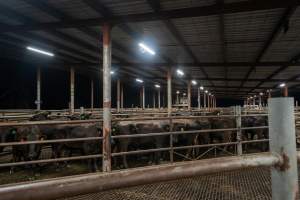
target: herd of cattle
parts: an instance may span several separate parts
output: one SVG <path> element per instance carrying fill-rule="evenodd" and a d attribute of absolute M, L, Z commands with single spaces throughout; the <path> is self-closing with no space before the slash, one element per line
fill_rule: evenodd
<path fill-rule="evenodd" d="M 168 120 L 134 121 L 121 121 L 112 123 L 112 136 L 123 135 L 144 134 L 174 131 L 178 132 L 185 131 L 216 129 L 228 129 L 236 127 L 234 118 L 229 118 L 209 117 L 211 118 L 187 119 L 173 119 L 171 127 Z M 0 143 L 62 139 L 93 137 L 102 137 L 102 128 L 97 124 L 87 123 L 79 125 L 68 125 L 64 124 L 54 125 L 31 125 L 11 127 L 0 127 L 1 138 Z M 52 158 L 58 158 L 68 156 L 72 156 L 74 153 L 82 155 L 94 155 L 102 153 L 102 142 L 99 140 L 88 140 L 83 141 L 42 144 L 24 144 L 12 146 L 12 162 L 39 160 L 42 149 L 46 146 L 51 146 Z M 217 132 L 185 133 L 173 134 L 172 139 L 173 146 L 184 146 L 219 143 L 227 143 L 236 141 L 236 130 L 226 130 Z M 170 135 L 121 138 L 111 138 L 112 152 L 124 152 L 145 149 L 165 148 L 170 146 Z M 268 138 L 267 129 L 243 130 L 242 140 L 264 139 Z M 242 117 L 242 127 L 267 126 L 267 121 L 266 117 Z M 158 164 L 161 160 L 168 160 L 169 152 L 155 152 L 149 154 L 148 158 L 149 162 Z M 127 168 L 129 167 L 126 155 L 114 157 L 113 162 L 114 166 Z M 100 159 L 87 159 L 88 168 L 92 171 L 96 171 L 100 165 Z M 185 155 L 185 159 L 191 155 L 192 148 L 179 152 Z M 234 151 L 233 145 L 221 147 L 227 151 Z M 267 146 L 259 144 L 262 151 L 267 151 Z M 36 117 L 31 120 L 41 120 L 41 117 Z M 0 147 L 0 152 L 3 152 L 4 147 Z M 249 146 L 244 145 L 245 152 Z M 200 148 L 204 151 L 208 149 Z M 197 151 L 198 155 L 202 151 Z M 57 162 L 56 166 L 61 166 Z"/>

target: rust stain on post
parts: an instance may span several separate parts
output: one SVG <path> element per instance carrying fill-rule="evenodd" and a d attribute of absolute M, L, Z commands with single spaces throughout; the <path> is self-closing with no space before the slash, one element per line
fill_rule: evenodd
<path fill-rule="evenodd" d="M 110 101 L 108 102 L 103 102 L 103 108 L 111 108 L 111 102 Z"/>

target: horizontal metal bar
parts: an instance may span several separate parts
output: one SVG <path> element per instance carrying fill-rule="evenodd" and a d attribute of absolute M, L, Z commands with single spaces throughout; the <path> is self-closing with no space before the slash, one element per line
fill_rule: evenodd
<path fill-rule="evenodd" d="M 259 143 L 268 142 L 271 140 L 269 139 L 260 139 L 256 140 L 251 140 L 245 141 L 241 141 L 242 144 L 255 143 Z"/>
<path fill-rule="evenodd" d="M 85 138 L 81 138 L 63 139 L 45 140 L 30 141 L 22 142 L 16 142 L 0 143 L 0 147 L 3 146 L 15 146 L 20 145 L 37 144 L 45 144 L 54 143 L 71 142 L 85 141 L 96 140 L 101 140 L 104 138 L 102 137 L 87 137 Z"/>
<path fill-rule="evenodd" d="M 146 184 L 164 181 L 168 181 L 177 179 L 186 178 L 212 173 L 235 170 L 253 167 L 267 167 L 276 165 L 280 165 L 282 161 L 281 157 L 269 154 L 255 154 L 257 155 L 227 157 L 201 160 L 195 161 L 184 162 L 173 164 L 164 165 L 117 171 L 109 173 L 97 173 L 85 175 L 73 176 L 65 178 L 60 178 L 28 183 L 22 183 L 15 185 L 8 185 L 0 187 L 0 195 L 2 199 L 9 200 L 48 200 L 68 197 L 107 190 Z"/>
<path fill-rule="evenodd" d="M 96 158 L 100 158 L 103 156 L 100 154 L 95 154 L 97 155 L 92 155 L 78 156 L 74 156 L 65 158 L 45 159 L 41 160 L 25 161 L 20 162 L 4 163 L 0 163 L 0 168 L 7 167 L 19 166 L 26 165 L 38 164 L 47 163 L 59 162 L 68 161 L 80 160 Z"/>
<path fill-rule="evenodd" d="M 152 133 L 138 134 L 126 135 L 122 135 L 110 136 L 114 139 L 130 138 L 141 137 L 147 137 L 160 136 L 175 135 L 184 134 L 201 133 L 217 132 L 232 131 L 237 130 L 237 128 L 227 128 L 225 129 L 209 129 L 201 130 L 183 131 L 178 131 L 166 132 Z"/>
<path fill-rule="evenodd" d="M 226 143 L 221 143 L 209 144 L 193 145 L 185 146 L 173 147 L 174 150 L 188 149 L 191 148 L 203 148 L 216 146 L 220 146 L 235 145 L 239 143 L 237 142 L 228 142 Z"/>

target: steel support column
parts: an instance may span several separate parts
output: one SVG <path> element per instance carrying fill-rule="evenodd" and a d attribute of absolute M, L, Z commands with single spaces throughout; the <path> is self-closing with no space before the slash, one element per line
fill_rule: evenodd
<path fill-rule="evenodd" d="M 203 98 L 204 104 L 204 108 L 205 110 L 207 106 L 206 101 L 206 95 L 208 95 L 204 92 Z"/>
<path fill-rule="evenodd" d="M 36 79 L 37 78 L 36 86 L 37 88 L 36 87 L 37 91 L 36 102 L 35 101 L 37 108 L 38 111 L 41 110 L 41 69 L 39 66 L 37 69 Z"/>
<path fill-rule="evenodd" d="M 298 182 L 297 159 L 295 131 L 294 104 L 294 99 L 292 98 L 282 97 L 284 98 L 272 98 L 268 100 L 269 108 L 269 129 L 270 145 L 270 149 L 273 155 L 281 155 L 283 164 L 273 167 L 271 171 L 272 187 L 272 200 L 292 199 L 296 199 L 298 192 Z"/>
<path fill-rule="evenodd" d="M 153 91 L 153 107 L 155 110 L 156 106 L 156 100 L 155 97 L 156 99 L 155 91 Z"/>
<path fill-rule="evenodd" d="M 75 93 L 75 71 L 73 67 L 71 67 L 70 72 L 70 113 L 73 114 L 74 114 L 74 110 L 75 108 L 74 104 L 75 98 L 74 99 Z"/>
<path fill-rule="evenodd" d="M 211 95 L 207 94 L 207 107 L 209 111 L 210 109 L 210 96 Z"/>
<path fill-rule="evenodd" d="M 167 75 L 167 93 L 168 109 L 168 115 L 171 116 L 172 110 L 172 93 L 171 78 L 172 80 L 171 75 L 171 68 L 168 68 Z"/>
<path fill-rule="evenodd" d="M 111 72 L 111 28 L 110 24 L 104 23 L 103 26 L 103 172 L 110 172 L 111 170 L 111 136 Z"/>
<path fill-rule="evenodd" d="M 142 89 L 142 109 L 145 109 L 145 87 L 143 84 Z"/>
<path fill-rule="evenodd" d="M 238 143 L 237 146 L 237 153 L 240 157 L 243 153 L 242 146 L 242 138 L 241 121 L 241 107 L 239 106 L 235 106 L 236 123 L 237 130 L 237 134 L 236 138 Z"/>
<path fill-rule="evenodd" d="M 124 92 L 123 89 L 124 91 L 124 86 L 125 85 L 121 84 L 121 107 L 122 111 L 124 108 Z"/>
<path fill-rule="evenodd" d="M 91 111 L 95 110 L 94 109 L 94 81 L 95 80 L 91 79 L 91 87 L 90 85 L 91 89 Z"/>
<path fill-rule="evenodd" d="M 283 95 L 284 97 L 288 97 L 288 86 L 285 86 L 283 89 Z"/>
<path fill-rule="evenodd" d="M 161 104 L 160 91 L 160 87 L 158 90 L 158 106 L 159 110 L 161 108 Z"/>
<path fill-rule="evenodd" d="M 120 88 L 121 82 L 120 84 L 120 79 L 118 79 L 117 82 L 117 112 L 120 113 Z"/>
<path fill-rule="evenodd" d="M 191 81 L 188 81 L 188 92 L 187 90 L 188 96 L 188 110 L 191 111 Z"/>

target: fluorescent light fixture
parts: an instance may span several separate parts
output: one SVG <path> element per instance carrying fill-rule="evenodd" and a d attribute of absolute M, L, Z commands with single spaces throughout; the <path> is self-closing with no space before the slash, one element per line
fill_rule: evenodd
<path fill-rule="evenodd" d="M 42 50 L 32 47 L 28 46 L 27 48 L 26 46 L 27 50 L 28 50 L 36 52 L 42 54 L 47 55 L 53 57 L 54 55 L 55 54 Z"/>
<path fill-rule="evenodd" d="M 186 96 L 186 93 L 183 93 L 183 96 Z"/>
<path fill-rule="evenodd" d="M 263 96 L 263 93 L 262 92 L 258 93 L 261 95 L 259 96 Z"/>
<path fill-rule="evenodd" d="M 204 90 L 204 87 L 202 86 L 200 86 L 200 90 Z"/>
<path fill-rule="evenodd" d="M 111 71 L 110 74 L 112 75 L 116 72 L 113 71 Z"/>
<path fill-rule="evenodd" d="M 206 91 L 205 89 L 205 93 L 208 93 L 207 89 Z"/>
<path fill-rule="evenodd" d="M 176 91 L 176 94 L 180 94 L 180 91 Z"/>
<path fill-rule="evenodd" d="M 251 99 L 253 99 L 252 95 L 250 98 Z"/>
<path fill-rule="evenodd" d="M 160 85 L 156 84 L 155 85 L 156 88 L 160 88 Z"/>
<path fill-rule="evenodd" d="M 286 86 L 286 84 L 284 83 L 282 83 L 278 86 L 282 88 Z"/>
<path fill-rule="evenodd" d="M 143 50 L 147 52 L 152 55 L 155 55 L 156 54 L 155 51 L 154 51 L 146 45 L 145 44 L 140 42 L 139 45 L 142 49 Z"/>
<path fill-rule="evenodd" d="M 197 82 L 194 80 L 191 81 L 193 85 L 197 85 Z"/>
<path fill-rule="evenodd" d="M 182 70 L 178 69 L 177 70 L 177 74 L 181 76 L 185 75 L 184 74 L 184 72 Z"/>
<path fill-rule="evenodd" d="M 138 79 L 137 77 L 136 81 L 141 83 L 145 82 L 141 79 Z"/>

